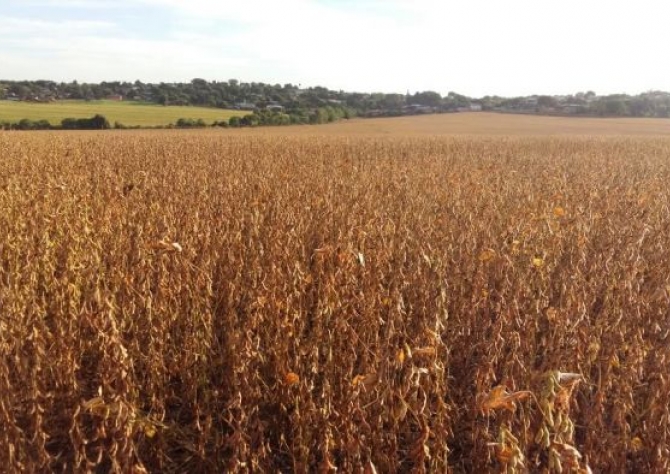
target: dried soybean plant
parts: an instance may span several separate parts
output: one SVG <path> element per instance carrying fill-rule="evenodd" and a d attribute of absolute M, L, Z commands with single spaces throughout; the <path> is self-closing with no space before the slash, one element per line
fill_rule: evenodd
<path fill-rule="evenodd" d="M 238 135 L 209 133 L 0 134 L 0 462 L 8 471 L 25 472 L 428 472 L 664 472 L 670 469 L 669 434 L 669 208 L 670 141 L 662 138 L 435 138 Z"/>

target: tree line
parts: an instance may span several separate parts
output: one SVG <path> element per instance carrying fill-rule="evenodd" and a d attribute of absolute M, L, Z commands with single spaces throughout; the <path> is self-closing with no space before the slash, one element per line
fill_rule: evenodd
<path fill-rule="evenodd" d="M 475 110 L 525 113 L 603 116 L 670 117 L 670 92 L 650 91 L 636 95 L 617 94 L 611 95 L 599 95 L 591 91 L 559 96 L 537 95 L 516 97 L 487 96 L 475 98 L 453 92 L 443 95 L 434 91 L 422 91 L 411 93 L 360 93 L 317 87 L 302 88 L 299 84 L 268 84 L 260 82 L 242 82 L 235 79 L 224 81 L 209 81 L 194 78 L 191 82 L 177 83 L 105 82 L 94 84 L 74 82 L 36 81 L 0 81 L 0 99 L 46 102 L 66 99 L 83 100 L 121 99 L 163 105 L 200 106 L 248 110 L 254 117 L 248 119 L 252 124 L 265 122 L 320 123 L 325 119 L 322 115 L 333 114 L 327 109 L 346 110 L 345 114 L 365 117 L 378 116 L 390 116 Z M 272 115 L 270 119 L 265 112 L 278 110 L 289 117 Z"/>
<path fill-rule="evenodd" d="M 9 130 L 103 130 L 111 128 L 110 122 L 103 115 L 99 115 L 89 118 L 69 118 L 63 119 L 59 125 L 53 125 L 46 119 L 38 120 L 22 119 L 17 122 L 10 122 L 6 121 L 0 122 L 0 129 Z"/>
<path fill-rule="evenodd" d="M 349 108 L 337 106 L 318 107 L 313 110 L 295 109 L 284 111 L 257 110 L 251 113 L 241 116 L 234 116 L 226 120 L 215 121 L 211 126 L 215 127 L 234 128 L 264 126 L 278 126 L 302 124 L 320 124 L 333 122 L 343 119 L 348 119 L 355 116 L 355 112 Z M 112 126 L 104 115 L 96 115 L 91 118 L 64 118 L 59 125 L 53 125 L 47 120 L 37 120 L 23 119 L 17 122 L 0 121 L 0 129 L 5 130 L 104 130 L 112 128 L 118 129 L 137 128 L 202 128 L 210 126 L 203 119 L 181 118 L 174 123 L 166 126 L 143 127 L 135 126 L 128 126 L 116 121 Z"/>

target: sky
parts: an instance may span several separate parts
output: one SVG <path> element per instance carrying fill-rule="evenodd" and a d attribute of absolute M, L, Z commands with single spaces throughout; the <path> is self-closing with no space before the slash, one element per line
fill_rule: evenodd
<path fill-rule="evenodd" d="M 283 0 L 0 0 L 0 79 L 95 82 L 116 80 L 152 82 L 187 82 L 194 78 L 222 81 L 234 78 L 245 82 L 288 83 L 359 92 L 411 92 L 433 90 L 444 94 L 453 91 L 470 96 L 499 95 L 566 94 L 592 90 L 600 94 L 644 92 L 650 90 L 670 90 L 670 63 L 666 54 L 670 39 L 670 1 L 661 0 Z"/>

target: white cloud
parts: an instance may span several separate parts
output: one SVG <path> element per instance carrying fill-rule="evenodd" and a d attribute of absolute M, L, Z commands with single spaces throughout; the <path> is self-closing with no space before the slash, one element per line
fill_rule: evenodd
<path fill-rule="evenodd" d="M 66 6 L 114 5 L 114 12 L 147 12 L 147 24 L 152 21 L 151 10 L 170 20 L 163 25 L 131 31 L 116 14 L 83 16 L 102 20 L 58 22 L 0 17 L 0 49 L 3 53 L 3 68 L 18 77 L 64 74 L 83 80 L 115 79 L 187 80 L 193 77 L 224 79 L 235 77 L 247 81 L 290 82 L 355 90 L 397 91 L 433 89 L 445 93 L 451 89 L 471 95 L 498 94 L 561 93 L 592 89 L 602 92 L 637 92 L 651 88 L 670 89 L 670 65 L 658 56 L 658 46 L 670 43 L 670 34 L 664 23 L 670 10 L 664 1 L 639 0 L 635 3 L 565 0 L 561 2 L 469 0 L 390 0 L 344 1 L 324 0 L 258 0 L 236 1 L 204 0 L 118 0 L 114 2 L 71 0 L 34 0 L 46 4 Z"/>
<path fill-rule="evenodd" d="M 353 88 L 369 88 L 376 74 L 393 75 L 394 68 L 405 63 L 411 63 L 416 54 L 406 36 L 411 35 L 412 31 L 402 32 L 407 27 L 396 17 L 361 14 L 358 9 L 351 11 L 306 0 L 287 0 L 283 2 L 260 0 L 249 2 L 222 3 L 210 0 L 194 0 L 187 2 L 172 0 L 137 0 L 150 4 L 173 8 L 190 19 L 203 18 L 241 25 L 240 31 L 228 32 L 224 30 L 207 38 L 213 42 L 219 41 L 223 49 L 234 49 L 247 58 L 269 66 L 264 80 L 280 80 L 276 73 L 280 70 L 285 72 L 282 77 L 283 81 L 318 83 L 334 87 Z"/>
<path fill-rule="evenodd" d="M 28 39 L 32 36 L 63 36 L 91 31 L 94 32 L 101 32 L 114 29 L 116 27 L 115 23 L 107 21 L 89 20 L 80 20 L 48 21 L 37 19 L 30 19 L 11 17 L 0 17 L 0 38 L 5 37 L 9 37 L 19 40 Z"/>
<path fill-rule="evenodd" d="M 35 57 L 4 53 L 0 58 L 7 67 L 30 71 L 28 75 L 33 78 L 39 78 L 69 81 L 75 79 L 84 82 L 96 82 L 115 79 L 128 80 L 142 79 L 156 82 L 176 80 L 187 81 L 194 77 L 198 76 L 197 72 L 211 67 L 212 51 L 204 49 L 199 49 L 175 40 L 157 40 L 118 38 L 112 39 L 86 35 L 63 37 L 57 43 L 46 37 L 34 38 L 21 44 L 22 48 L 40 52 L 42 59 L 48 63 L 49 74 L 44 73 L 45 68 Z M 239 67 L 240 59 L 220 57 L 216 59 L 220 66 L 230 68 Z"/>
<path fill-rule="evenodd" d="M 96 0 L 23 0 L 22 4 L 25 6 L 32 6 L 58 8 L 74 8 L 91 10 L 117 8 L 121 8 L 123 4 L 122 0 L 118 1 Z"/>

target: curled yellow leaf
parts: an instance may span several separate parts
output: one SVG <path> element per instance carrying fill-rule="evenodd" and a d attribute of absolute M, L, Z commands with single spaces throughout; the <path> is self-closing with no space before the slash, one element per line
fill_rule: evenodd
<path fill-rule="evenodd" d="M 479 260 L 482 262 L 487 262 L 495 258 L 496 254 L 496 252 L 492 249 L 486 249 L 479 254 Z"/>
<path fill-rule="evenodd" d="M 496 410 L 503 409 L 511 411 L 516 410 L 516 401 L 522 401 L 531 396 L 531 391 L 520 391 L 512 393 L 508 393 L 504 385 L 500 385 L 491 390 L 491 391 L 485 398 L 481 404 L 481 408 L 485 413 Z"/>
<path fill-rule="evenodd" d="M 372 373 L 370 374 L 362 375 L 358 375 L 353 378 L 352 385 L 355 387 L 364 387 L 367 391 L 374 387 L 378 378 L 376 373 Z"/>
<path fill-rule="evenodd" d="M 633 452 L 637 452 L 641 450 L 644 446 L 642 439 L 640 437 L 636 436 L 631 441 L 631 447 L 633 451 Z"/>

